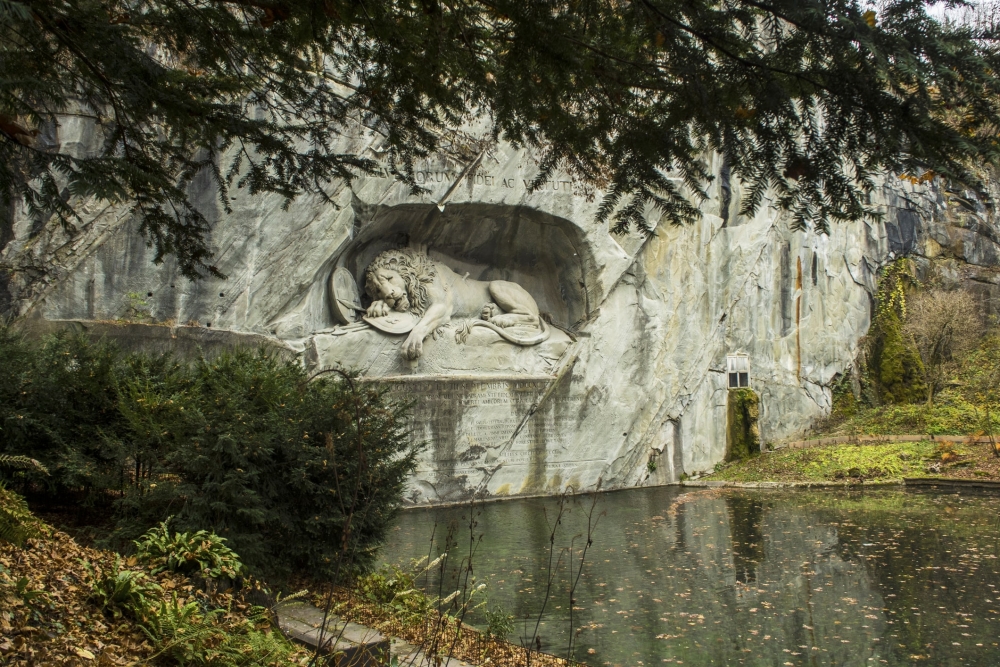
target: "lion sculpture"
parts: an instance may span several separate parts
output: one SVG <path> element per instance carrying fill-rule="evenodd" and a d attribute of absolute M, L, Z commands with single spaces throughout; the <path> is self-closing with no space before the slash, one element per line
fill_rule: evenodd
<path fill-rule="evenodd" d="M 410 359 L 417 359 L 422 353 L 423 340 L 454 317 L 481 318 L 468 322 L 464 335 L 473 326 L 486 326 L 510 342 L 525 346 L 541 343 L 549 337 L 549 330 L 540 316 L 538 307 L 532 296 L 518 284 L 504 280 L 482 281 L 460 276 L 444 264 L 432 260 L 424 253 L 410 249 L 382 251 L 368 266 L 365 273 L 365 290 L 374 301 L 366 312 L 368 318 L 385 317 L 394 311 L 411 313 L 419 319 L 403 344 L 402 354 Z M 504 330 L 524 326 L 538 327 L 539 334 L 525 338 Z M 463 332 L 459 332 L 459 338 L 464 341 Z"/>

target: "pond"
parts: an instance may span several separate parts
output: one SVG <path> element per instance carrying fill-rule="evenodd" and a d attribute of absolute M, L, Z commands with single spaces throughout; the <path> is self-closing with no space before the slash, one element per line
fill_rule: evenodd
<path fill-rule="evenodd" d="M 441 555 L 450 536 L 454 542 L 442 582 L 436 570 L 420 577 L 418 584 L 444 596 L 456 589 L 460 561 L 468 556 L 473 535 L 473 574 L 487 585 L 490 609 L 499 605 L 516 618 L 511 641 L 540 641 L 543 651 L 566 656 L 572 626 L 575 630 L 574 657 L 591 665 L 977 665 L 1000 666 L 1000 498 L 992 496 L 922 493 L 893 489 L 859 491 L 825 490 L 746 491 L 668 487 L 607 493 L 566 499 L 555 535 L 549 576 L 551 526 L 561 510 L 558 499 L 526 499 L 459 507 L 403 511 L 383 555 L 388 562 L 406 566 L 415 558 Z M 571 605 L 569 584 L 579 570 L 592 505 L 592 538 Z M 467 620 L 478 626 L 485 624 L 482 607 Z"/>

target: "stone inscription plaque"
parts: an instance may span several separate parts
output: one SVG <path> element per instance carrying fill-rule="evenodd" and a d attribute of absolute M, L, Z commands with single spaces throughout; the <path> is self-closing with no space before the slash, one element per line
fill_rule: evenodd
<path fill-rule="evenodd" d="M 414 380 L 384 379 L 395 398 L 412 404 L 410 422 L 416 440 L 428 444 L 418 463 L 417 477 L 425 481 L 422 493 L 429 497 L 413 500 L 456 500 L 468 496 L 487 478 L 491 479 L 500 470 L 518 469 L 520 479 L 531 478 L 543 484 L 548 470 L 562 468 L 559 462 L 551 460 L 554 453 L 563 449 L 563 437 L 574 432 L 569 417 L 549 403 L 559 399 L 552 394 L 536 413 L 531 415 L 531 409 L 543 397 L 552 379 L 546 378 L 488 380 L 439 378 Z M 512 441 L 512 437 L 520 425 L 520 430 Z"/>

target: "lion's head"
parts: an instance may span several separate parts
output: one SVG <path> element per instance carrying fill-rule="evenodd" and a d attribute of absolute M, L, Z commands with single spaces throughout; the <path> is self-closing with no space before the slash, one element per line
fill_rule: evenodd
<path fill-rule="evenodd" d="M 436 276 L 434 265 L 426 255 L 409 249 L 383 251 L 370 263 L 365 272 L 365 290 L 372 299 L 385 301 L 392 309 L 399 311 L 409 311 L 421 316 L 428 306 L 427 284 L 432 282 Z"/>

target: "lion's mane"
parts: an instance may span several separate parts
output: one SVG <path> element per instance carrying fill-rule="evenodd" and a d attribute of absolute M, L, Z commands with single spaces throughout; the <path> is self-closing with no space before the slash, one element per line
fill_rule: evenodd
<path fill-rule="evenodd" d="M 382 252 L 370 263 L 365 272 L 365 290 L 372 299 L 379 299 L 374 276 L 377 270 L 384 268 L 396 271 L 404 279 L 411 312 L 419 316 L 423 314 L 429 304 L 426 286 L 436 278 L 436 271 L 433 263 L 425 254 L 408 249 L 391 249 Z"/>

